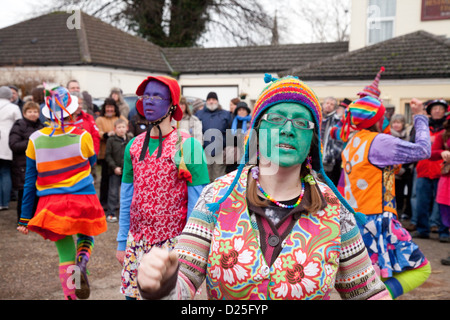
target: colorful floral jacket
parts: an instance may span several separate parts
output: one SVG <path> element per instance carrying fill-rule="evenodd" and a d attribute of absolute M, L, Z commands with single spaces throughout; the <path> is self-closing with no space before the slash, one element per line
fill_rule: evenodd
<path fill-rule="evenodd" d="M 205 188 L 180 238 L 176 249 L 178 253 L 180 264 L 177 278 L 167 299 L 193 299 L 196 291 L 206 278 L 208 299 L 255 299 L 259 300 L 272 299 L 328 299 L 333 288 L 337 289 L 343 299 L 382 299 L 390 297 L 384 285 L 375 273 L 353 216 L 344 208 L 326 185 L 320 183 L 320 188 L 328 202 L 328 206 L 315 214 L 304 214 L 296 223 L 288 236 L 283 240 L 283 249 L 272 265 L 268 265 L 260 248 L 260 234 L 255 220 L 248 211 L 245 194 L 248 176 L 248 167 L 242 174 L 233 192 L 221 206 L 221 210 L 214 215 L 207 209 L 206 204 L 213 202 L 223 194 L 234 179 L 235 171 L 219 179 Z"/>

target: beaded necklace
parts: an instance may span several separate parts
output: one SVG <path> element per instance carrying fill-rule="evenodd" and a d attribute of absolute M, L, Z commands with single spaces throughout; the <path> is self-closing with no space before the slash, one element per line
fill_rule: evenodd
<path fill-rule="evenodd" d="M 252 167 L 252 175 L 254 179 L 256 182 L 258 188 L 265 197 L 269 200 L 275 204 L 280 207 L 285 208 L 291 209 L 297 207 L 301 202 L 304 195 L 305 189 L 305 185 L 304 180 L 305 179 L 301 178 L 302 190 L 300 195 L 297 201 L 294 205 L 286 205 L 279 202 L 274 199 L 268 194 L 264 191 L 259 182 L 259 169 L 258 167 L 254 167 L 253 169 Z"/>

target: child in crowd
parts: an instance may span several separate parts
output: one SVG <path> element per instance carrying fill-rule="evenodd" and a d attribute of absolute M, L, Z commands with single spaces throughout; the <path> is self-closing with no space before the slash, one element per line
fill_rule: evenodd
<path fill-rule="evenodd" d="M 13 186 L 18 192 L 17 215 L 19 221 L 20 218 L 22 201 L 24 188 L 26 165 L 26 157 L 25 152 L 27 148 L 29 138 L 32 133 L 44 127 L 43 126 L 39 119 L 40 113 L 40 105 L 34 102 L 30 101 L 25 103 L 22 110 L 24 118 L 16 121 L 11 129 L 9 137 L 9 146 L 13 153 L 13 160 L 11 169 L 11 173 Z M 33 208 L 36 209 L 37 201 L 37 197 Z"/>
<path fill-rule="evenodd" d="M 122 119 L 118 119 L 114 124 L 114 129 L 115 135 L 112 136 L 107 140 L 105 158 L 108 167 L 109 181 L 109 185 L 107 207 L 107 222 L 118 222 L 117 218 L 115 215 L 119 207 L 119 198 L 122 175 L 125 148 L 130 139 L 127 135 L 128 127 L 127 122 Z"/>

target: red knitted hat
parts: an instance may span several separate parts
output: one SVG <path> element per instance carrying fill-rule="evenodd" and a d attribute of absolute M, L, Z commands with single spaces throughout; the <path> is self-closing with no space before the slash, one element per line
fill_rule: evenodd
<path fill-rule="evenodd" d="M 156 80 L 161 82 L 168 86 L 171 93 L 172 105 L 177 106 L 171 117 L 177 121 L 179 121 L 183 118 L 183 113 L 179 105 L 180 97 L 181 92 L 180 87 L 176 79 L 166 76 L 149 76 L 137 87 L 136 93 L 138 96 L 142 96 L 148 83 L 152 80 Z M 139 99 L 136 104 L 136 108 L 138 112 L 142 115 L 144 115 L 143 106 L 142 100 Z"/>

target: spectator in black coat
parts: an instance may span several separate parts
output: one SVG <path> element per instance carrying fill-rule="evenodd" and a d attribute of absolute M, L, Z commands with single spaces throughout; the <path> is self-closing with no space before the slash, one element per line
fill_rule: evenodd
<path fill-rule="evenodd" d="M 18 191 L 17 217 L 20 218 L 21 212 L 21 206 L 23 194 L 26 166 L 26 157 L 25 152 L 27 148 L 30 135 L 34 132 L 43 128 L 43 124 L 39 121 L 40 111 L 40 107 L 38 103 L 30 101 L 25 103 L 22 110 L 24 118 L 16 121 L 11 129 L 9 136 L 9 146 L 13 153 L 13 158 L 11 170 L 12 182 L 14 189 Z M 36 197 L 35 207 L 37 203 L 37 199 Z"/>

